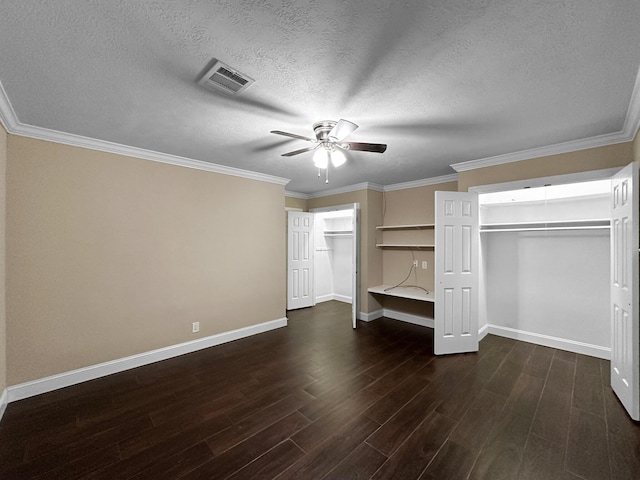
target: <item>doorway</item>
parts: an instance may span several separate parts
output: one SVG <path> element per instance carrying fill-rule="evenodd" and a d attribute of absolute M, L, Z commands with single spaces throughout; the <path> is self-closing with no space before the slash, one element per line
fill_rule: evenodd
<path fill-rule="evenodd" d="M 640 334 L 638 322 L 639 256 L 639 227 L 638 164 L 632 163 L 623 168 L 582 174 L 604 180 L 602 191 L 598 193 L 598 183 L 585 184 L 583 194 L 578 195 L 571 191 L 584 187 L 570 175 L 550 179 L 557 187 L 545 184 L 543 189 L 534 189 L 532 185 L 509 192 L 503 186 L 490 190 L 507 196 L 498 202 L 481 202 L 486 208 L 480 224 L 483 298 L 480 323 L 491 333 L 611 360 L 611 386 L 633 420 L 640 420 Z M 544 195 L 515 201 L 509 197 L 516 193 L 525 197 L 540 192 Z M 497 246 L 495 239 L 506 234 L 517 236 Z M 502 313 L 506 313 L 505 321 L 516 322 L 511 325 L 496 325 Z M 586 341 L 579 336 L 585 334 L 593 335 Z"/>
<path fill-rule="evenodd" d="M 359 272 L 359 203 L 314 209 L 309 212 L 288 212 L 287 255 L 287 310 L 310 307 L 318 303 L 334 300 L 351 304 L 353 329 L 357 326 Z"/>

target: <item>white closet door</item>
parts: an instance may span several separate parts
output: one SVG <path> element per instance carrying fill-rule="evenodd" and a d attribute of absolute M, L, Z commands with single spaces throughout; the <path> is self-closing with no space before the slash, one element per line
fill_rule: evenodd
<path fill-rule="evenodd" d="M 476 193 L 437 191 L 435 195 L 435 281 L 436 287 L 434 343 L 434 351 L 436 355 L 478 351 L 478 296 L 479 274 L 478 199 Z"/>
<path fill-rule="evenodd" d="M 313 292 L 313 224 L 314 214 L 309 213 L 290 211 L 288 215 L 288 251 L 287 274 L 287 309 L 290 310 L 313 306 L 314 297 Z"/>
<path fill-rule="evenodd" d="M 638 303 L 639 265 L 638 249 L 639 245 L 638 218 L 638 164 L 633 163 L 623 169 L 612 178 L 611 258 L 611 287 L 612 317 L 611 386 L 633 420 L 640 420 L 640 337 Z"/>
<path fill-rule="evenodd" d="M 357 327 L 357 315 L 359 299 L 359 274 L 358 270 L 359 262 L 359 204 L 353 204 L 352 231 L 353 231 L 352 240 L 352 260 L 353 264 L 352 269 L 352 325 L 354 329 Z"/>

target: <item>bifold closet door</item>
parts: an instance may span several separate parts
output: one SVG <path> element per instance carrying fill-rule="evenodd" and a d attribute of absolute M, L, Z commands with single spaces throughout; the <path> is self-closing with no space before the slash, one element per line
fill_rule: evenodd
<path fill-rule="evenodd" d="M 313 254 L 314 250 L 313 243 L 313 225 L 314 215 L 310 213 L 288 211 L 287 280 L 287 309 L 292 310 L 312 306 L 314 301 L 313 291 L 313 281 L 314 277 L 313 266 L 314 259 Z"/>
<path fill-rule="evenodd" d="M 611 258 L 611 299 L 612 331 L 611 354 L 611 386 L 631 417 L 636 421 L 640 419 L 640 333 L 638 305 L 639 261 L 638 250 L 639 246 L 638 217 L 638 164 L 633 163 L 627 166 L 612 178 Z"/>
<path fill-rule="evenodd" d="M 478 328 L 479 244 L 478 227 L 479 219 L 477 194 L 471 193 L 436 191 L 435 196 L 435 283 L 436 287 L 435 306 L 434 353 L 438 355 L 478 351 Z"/>
<path fill-rule="evenodd" d="M 352 238 L 352 280 L 352 325 L 354 329 L 357 328 L 357 314 L 359 306 L 359 238 L 359 204 L 355 203 L 353 205 L 352 229 L 353 233 Z"/>

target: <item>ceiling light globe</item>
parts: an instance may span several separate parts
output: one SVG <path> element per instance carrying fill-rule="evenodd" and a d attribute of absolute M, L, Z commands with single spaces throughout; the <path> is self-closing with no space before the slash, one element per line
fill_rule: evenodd
<path fill-rule="evenodd" d="M 322 169 L 326 169 L 328 165 L 329 157 L 329 153 L 326 149 L 321 147 L 316 150 L 313 156 L 313 161 L 316 168 Z"/>
<path fill-rule="evenodd" d="M 346 157 L 343 152 L 338 149 L 336 149 L 331 152 L 331 158 L 332 164 L 334 167 L 338 167 L 342 165 L 346 162 Z"/>

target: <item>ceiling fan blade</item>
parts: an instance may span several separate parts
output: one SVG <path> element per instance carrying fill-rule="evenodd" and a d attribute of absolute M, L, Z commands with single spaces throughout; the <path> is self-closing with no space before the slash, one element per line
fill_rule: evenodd
<path fill-rule="evenodd" d="M 358 125 L 352 122 L 342 119 L 341 118 L 329 133 L 328 137 L 337 139 L 335 141 L 340 141 L 345 138 L 354 131 L 358 128 Z"/>
<path fill-rule="evenodd" d="M 311 138 L 295 134 L 282 131 L 273 130 L 270 133 L 281 135 L 302 140 L 315 142 L 316 140 Z"/>
<path fill-rule="evenodd" d="M 319 147 L 320 144 L 318 144 L 313 146 L 301 149 L 283 154 L 280 156 L 285 156 L 287 157 L 296 155 L 310 151 L 314 150 Z"/>
<path fill-rule="evenodd" d="M 367 143 L 353 142 L 349 142 L 345 144 L 348 145 L 349 150 L 370 152 L 381 153 L 385 152 L 387 148 L 386 144 Z"/>

